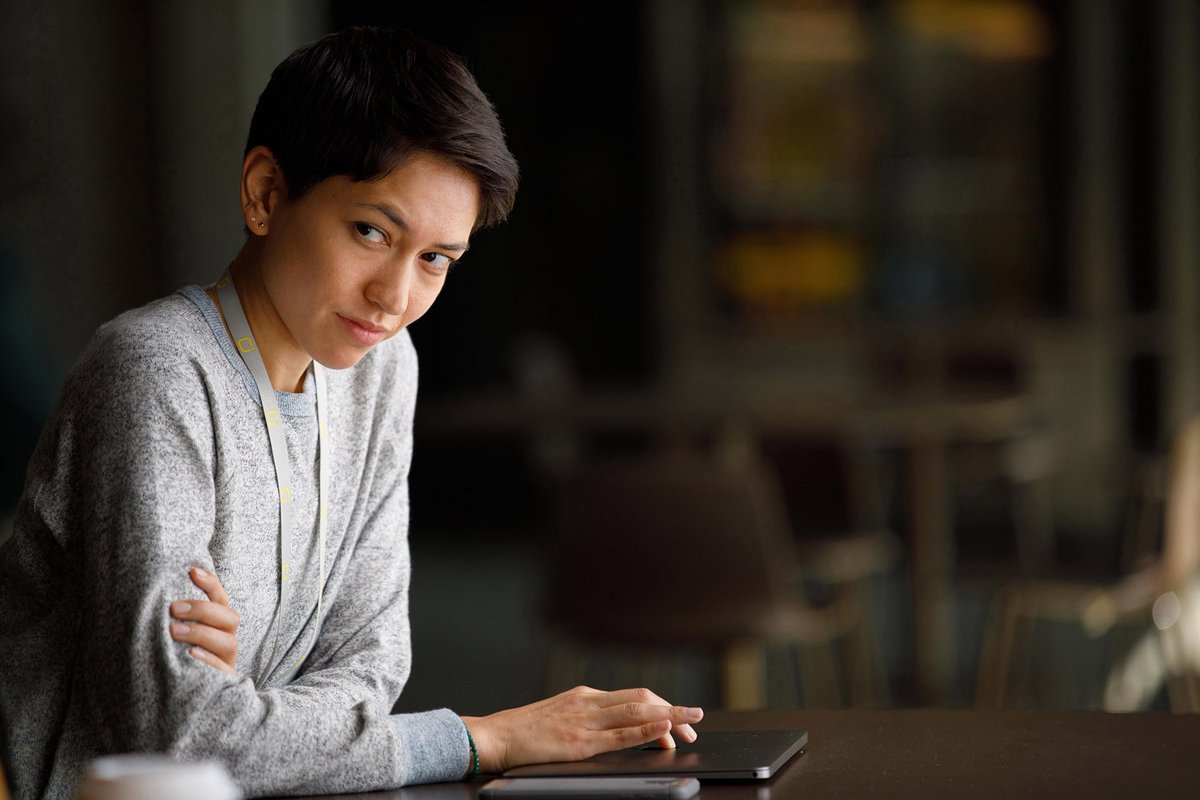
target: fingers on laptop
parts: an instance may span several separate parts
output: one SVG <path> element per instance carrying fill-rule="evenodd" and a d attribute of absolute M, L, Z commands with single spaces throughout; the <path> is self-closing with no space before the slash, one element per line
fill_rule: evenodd
<path fill-rule="evenodd" d="M 643 720 L 647 721 L 668 720 L 671 724 L 670 732 L 660 740 L 663 746 L 670 747 L 674 744 L 671 733 L 685 742 L 694 742 L 698 736 L 690 724 L 698 722 L 703 718 L 703 711 L 699 708 L 672 705 L 656 694 L 647 689 L 626 689 L 613 692 L 598 693 L 597 699 L 607 707 L 608 713 L 613 715 L 611 727 L 617 727 L 622 716 L 626 719 L 636 721 Z"/>
<path fill-rule="evenodd" d="M 530 705 L 479 718 L 463 717 L 478 746 L 481 766 L 497 771 L 524 764 L 582 759 L 600 753 L 657 741 L 664 747 L 674 746 L 673 732 L 686 742 L 694 741 L 697 735 L 690 725 L 703 717 L 701 709 L 672 705 L 647 689 L 630 689 L 608 692 L 585 687 L 576 688 Z"/>

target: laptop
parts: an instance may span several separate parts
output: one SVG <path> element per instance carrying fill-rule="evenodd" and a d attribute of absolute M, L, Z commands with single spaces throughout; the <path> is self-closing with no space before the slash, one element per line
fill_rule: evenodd
<path fill-rule="evenodd" d="M 511 769 L 502 774 L 507 777 L 591 776 L 614 775 L 691 775 L 703 780 L 763 780 L 769 778 L 808 743 L 808 733 L 804 730 L 763 730 L 765 731 L 701 732 L 696 742 L 690 744 L 679 742 L 676 750 L 664 749 L 653 744 L 600 754 L 581 761 L 529 765 Z"/>

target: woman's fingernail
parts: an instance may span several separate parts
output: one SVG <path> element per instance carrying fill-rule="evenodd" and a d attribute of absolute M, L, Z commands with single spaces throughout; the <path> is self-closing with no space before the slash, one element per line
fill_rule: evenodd
<path fill-rule="evenodd" d="M 184 601 L 179 601 L 173 604 L 173 613 L 180 614 L 188 613 L 191 609 L 191 603 Z"/>
<path fill-rule="evenodd" d="M 193 572 L 196 577 L 203 578 L 207 576 L 207 574 L 205 570 L 199 567 L 193 568 Z"/>
<path fill-rule="evenodd" d="M 703 710 L 698 707 L 691 707 L 684 710 L 687 716 L 692 719 L 698 719 L 702 718 L 703 714 Z"/>
<path fill-rule="evenodd" d="M 179 636 L 186 635 L 189 631 L 189 626 L 182 623 L 171 623 L 171 630 L 173 635 Z"/>

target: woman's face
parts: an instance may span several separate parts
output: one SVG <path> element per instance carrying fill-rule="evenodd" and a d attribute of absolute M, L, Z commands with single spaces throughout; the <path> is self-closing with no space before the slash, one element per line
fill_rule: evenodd
<path fill-rule="evenodd" d="M 478 214 L 480 195 L 476 179 L 443 157 L 417 150 L 392 172 L 379 179 L 357 182 L 338 175 L 319 182 L 297 201 L 283 200 L 272 209 L 269 233 L 264 242 L 261 265 L 263 285 L 280 320 L 299 349 L 328 368 L 339 369 L 354 365 L 367 351 L 421 317 L 438 296 L 451 264 L 463 255 Z"/>

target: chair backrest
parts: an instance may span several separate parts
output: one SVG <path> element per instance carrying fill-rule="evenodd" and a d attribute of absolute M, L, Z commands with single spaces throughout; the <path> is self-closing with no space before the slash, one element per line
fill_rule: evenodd
<path fill-rule="evenodd" d="M 780 494 L 769 475 L 752 467 L 731 467 L 695 453 L 674 453 L 594 465 L 582 470 L 568 488 L 550 566 L 550 613 L 556 621 L 599 638 L 705 644 L 727 639 L 788 592 L 787 581 L 795 575 L 795 555 Z"/>
<path fill-rule="evenodd" d="M 1164 526 L 1162 560 L 1166 580 L 1169 586 L 1176 587 L 1200 571 L 1200 413 L 1186 420 L 1173 439 L 1169 468 Z"/>

